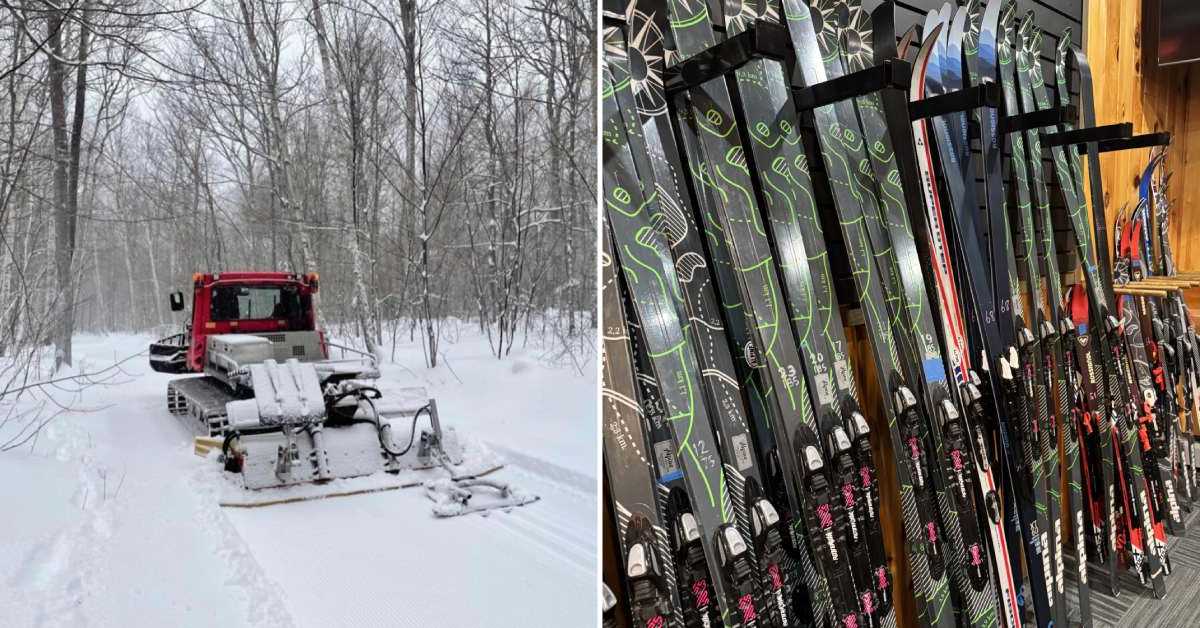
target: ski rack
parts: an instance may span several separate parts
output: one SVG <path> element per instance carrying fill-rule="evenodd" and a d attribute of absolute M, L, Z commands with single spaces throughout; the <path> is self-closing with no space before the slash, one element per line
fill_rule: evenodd
<path fill-rule="evenodd" d="M 1141 134 L 1126 138 L 1105 140 L 1098 143 L 1098 152 L 1109 152 L 1170 145 L 1172 138 L 1171 132 L 1155 132 L 1151 133 Z"/>
<path fill-rule="evenodd" d="M 1169 145 L 1172 139 L 1171 132 L 1156 132 L 1132 135 L 1132 122 L 1122 122 L 1092 127 L 1080 128 L 1070 131 L 1048 133 L 1044 135 L 1044 146 L 1051 147 L 1073 145 L 1083 145 L 1093 143 L 1097 144 L 1097 151 L 1101 153 Z M 1049 123 L 1056 124 L 1064 122 L 1066 118 Z"/>
<path fill-rule="evenodd" d="M 1006 134 L 1062 124 L 1077 117 L 1077 108 L 1072 105 L 1068 107 L 1056 106 L 1031 112 L 1002 116 L 999 123 L 998 133 Z"/>
<path fill-rule="evenodd" d="M 1044 134 L 1043 143 L 1044 147 L 1052 147 L 1096 143 L 1114 140 L 1125 140 L 1132 137 L 1132 123 L 1128 122 L 1078 128 L 1070 131 L 1061 131 Z"/>
<path fill-rule="evenodd" d="M 1057 106 L 1026 113 L 1007 114 L 1004 110 L 998 82 L 987 80 L 980 84 L 917 101 L 907 100 L 913 66 L 904 59 L 891 58 L 860 70 L 816 84 L 802 87 L 792 84 L 793 101 L 797 110 L 803 113 L 824 106 L 874 93 L 896 92 L 900 97 L 883 98 L 884 109 L 895 109 L 885 114 L 889 121 L 905 119 L 912 121 L 984 107 L 996 108 L 999 112 L 999 132 L 1005 134 L 1056 126 L 1078 118 L 1076 105 Z M 789 77 L 794 77 L 795 56 L 790 44 L 790 34 L 785 26 L 760 20 L 741 33 L 717 43 L 706 50 L 667 69 L 664 74 L 664 88 L 668 98 L 728 75 L 755 59 L 772 59 L 783 63 Z M 1043 133 L 1043 147 L 1095 144 L 1100 153 L 1170 144 L 1171 134 L 1164 132 L 1133 135 L 1130 122 Z M 921 184 L 915 173 L 906 173 L 907 168 L 899 168 L 905 186 Z M 851 309 L 846 322 L 852 325 L 864 323 Z M 625 21 L 606 13 L 606 21 L 618 24 Z"/>
<path fill-rule="evenodd" d="M 796 61 L 790 43 L 790 35 L 786 27 L 774 23 L 759 21 L 743 32 L 667 69 L 664 76 L 664 87 L 669 97 L 733 72 L 755 59 L 771 59 L 783 62 L 790 72 Z M 792 88 L 796 109 L 802 112 L 888 89 L 908 90 L 912 66 L 904 59 L 889 59 L 879 64 L 811 86 Z M 999 86 L 992 81 L 909 104 L 910 121 L 982 107 L 997 107 L 1000 99 Z"/>
<path fill-rule="evenodd" d="M 899 143 L 897 136 L 912 133 L 907 122 L 984 107 L 1002 109 L 1002 97 L 999 83 L 991 81 L 917 101 L 909 101 L 908 94 L 913 66 L 902 58 L 888 58 L 860 70 L 816 84 L 800 87 L 791 79 L 793 101 L 797 112 L 806 113 L 817 108 L 875 93 L 880 94 L 891 136 L 898 146 L 912 146 L 911 140 Z M 759 20 L 739 34 L 716 44 L 704 51 L 667 69 L 664 74 L 664 89 L 669 99 L 712 80 L 726 76 L 753 60 L 767 58 L 783 62 L 789 77 L 794 77 L 795 57 L 787 27 Z M 1001 129 L 1010 132 L 1057 124 L 1074 117 L 1074 107 L 1057 107 L 1034 113 L 1000 117 Z M 898 169 L 905 189 L 920 190 L 921 180 L 914 170 L 903 166 Z M 856 309 L 851 309 L 845 321 L 852 326 L 865 324 Z M 928 254 L 927 243 L 917 239 L 919 253 Z M 858 304 L 844 299 L 843 304 L 850 306 Z"/>
<path fill-rule="evenodd" d="M 1173 136 L 1168 132 L 1156 132 L 1132 135 L 1132 122 L 1122 122 L 1092 127 L 1078 128 L 1071 131 L 1052 132 L 1044 134 L 1043 146 L 1048 147 L 1075 145 L 1083 145 L 1093 143 L 1097 144 L 1097 151 L 1101 153 L 1169 145 Z M 1047 120 L 1034 126 L 1051 126 L 1075 119 L 1074 115 L 1075 107 L 1071 105 L 1069 117 L 1061 118 L 1055 116 L 1053 120 Z M 1026 115 L 1048 114 L 1056 110 L 1051 109 Z"/>
<path fill-rule="evenodd" d="M 731 73 L 753 60 L 767 58 L 783 62 L 790 76 L 794 63 L 794 55 L 791 50 L 789 34 L 785 26 L 759 20 L 744 31 L 717 44 L 667 69 L 664 73 L 664 88 L 669 97 L 692 88 L 698 87 L 711 80 Z"/>
<path fill-rule="evenodd" d="M 667 95 L 672 96 L 733 72 L 753 60 L 767 58 L 783 62 L 790 71 L 795 62 L 787 29 L 781 25 L 760 21 L 743 32 L 667 69 L 663 78 Z M 810 86 L 792 88 L 796 109 L 802 112 L 877 92 L 893 89 L 907 92 L 912 74 L 912 65 L 903 59 L 888 59 L 867 68 Z M 983 107 L 1000 108 L 999 84 L 989 80 L 984 83 L 921 100 L 908 102 L 909 119 L 913 121 Z M 1001 116 L 1001 132 L 1009 133 L 1059 124 L 1075 117 L 1075 106 L 1051 108 L 1030 113 Z M 1098 137 L 1088 129 L 1073 131 L 1076 136 L 1060 140 L 1076 143 L 1129 138 L 1132 130 L 1120 125 L 1109 125 L 1114 127 Z M 1048 134 L 1048 140 L 1052 140 L 1058 134 Z"/>

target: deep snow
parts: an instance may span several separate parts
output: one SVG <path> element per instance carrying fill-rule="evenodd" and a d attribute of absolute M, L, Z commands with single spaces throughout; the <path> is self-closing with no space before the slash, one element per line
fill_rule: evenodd
<path fill-rule="evenodd" d="M 465 328 L 457 342 L 444 344 L 445 365 L 433 370 L 423 368 L 419 346 L 401 346 L 396 363 L 383 365 L 383 389 L 424 384 L 437 399 L 442 422 L 499 453 L 508 465 L 491 476 L 539 496 L 538 502 L 507 512 L 442 519 L 432 515 L 432 503 L 419 488 L 249 509 L 220 508 L 210 462 L 193 455 L 190 430 L 165 411 L 165 385 L 171 377 L 152 372 L 142 357 L 128 363 L 112 383 L 72 393 L 70 384 L 53 391 L 56 400 L 74 409 L 51 422 L 34 442 L 0 456 L 0 626 L 510 626 L 591 625 L 596 619 L 596 372 L 546 366 L 533 349 L 499 362 L 489 355 L 486 342 Z M 82 370 L 97 369 L 145 348 L 151 337 L 135 335 L 77 336 L 76 359 Z"/>

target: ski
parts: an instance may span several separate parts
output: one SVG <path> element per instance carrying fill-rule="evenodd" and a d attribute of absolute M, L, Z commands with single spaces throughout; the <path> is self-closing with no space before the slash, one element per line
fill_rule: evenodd
<path fill-rule="evenodd" d="M 648 412 L 652 460 L 658 471 L 658 486 L 676 562 L 677 579 L 690 595 L 690 624 L 707 626 L 720 621 L 727 626 L 756 626 L 755 581 L 750 551 L 735 522 L 708 407 L 702 397 L 695 353 L 683 329 L 684 315 L 673 261 L 663 237 L 652 224 L 659 211 L 651 173 L 638 171 L 632 154 L 643 149 L 642 127 L 630 105 L 630 75 L 623 31 L 616 27 L 606 29 L 602 97 L 603 116 L 604 200 L 616 258 L 621 267 L 620 280 L 626 288 L 630 307 L 625 319 L 639 332 L 634 339 L 635 369 L 641 356 L 644 371 L 639 377 L 655 384 L 660 400 L 642 406 Z M 653 392 L 643 385 L 642 393 Z"/>
<path fill-rule="evenodd" d="M 931 151 L 929 121 L 912 121 L 912 135 L 904 138 L 909 153 L 916 149 L 918 171 L 900 180 L 923 180 L 924 201 L 908 202 L 908 213 L 926 238 L 917 242 L 923 256 L 934 260 L 934 280 L 950 369 L 960 385 L 981 398 L 967 407 L 973 409 L 967 423 L 974 432 L 972 440 L 978 457 L 979 484 L 983 487 L 982 504 L 996 586 L 1001 599 L 1002 621 L 1007 626 L 1019 626 L 1021 619 L 1019 591 L 1019 562 L 1009 551 L 1009 537 L 1016 530 L 1001 520 L 1000 497 L 990 463 L 995 461 L 1003 474 L 1009 465 L 1007 422 L 1000 418 L 1003 408 L 996 403 L 996 384 L 989 361 L 1002 352 L 1003 341 L 1011 342 L 1013 333 L 1011 289 L 997 287 L 998 309 L 987 319 L 979 315 L 976 298 L 960 304 L 954 268 L 963 269 L 962 252 L 949 237 Z M 996 28 L 1001 3 L 994 1 L 981 14 L 975 1 L 965 11 L 974 14 L 973 37 L 962 34 L 961 40 L 967 41 L 966 60 L 977 81 L 980 67 L 994 79 L 996 68 Z M 983 113 L 983 128 L 988 135 L 983 141 L 992 203 L 1002 209 L 1004 202 L 995 200 L 995 193 L 1003 193 L 998 176 L 997 116 L 994 107 Z M 928 55 L 919 56 L 911 88 L 911 97 L 923 95 L 925 74 L 930 73 L 935 60 L 934 47 Z M 875 25 L 876 38 L 885 42 L 895 41 L 891 6 L 883 5 L 876 12 L 884 17 L 883 26 Z M 995 263 L 997 281 L 1008 287 L 1016 285 L 1009 259 L 1000 256 Z M 992 277 L 967 276 L 963 274 L 968 296 L 978 289 L 991 289 Z M 961 78 L 961 55 L 955 52 L 952 58 L 959 61 L 952 70 Z M 978 371 L 972 370 L 971 355 L 979 354 Z M 981 324 L 993 325 L 987 338 Z M 865 121 L 871 109 L 859 107 Z M 976 273 L 984 268 L 975 267 L 966 274 Z M 887 53 L 899 55 L 899 50 L 889 49 Z M 971 141 L 962 135 L 962 146 Z M 961 131 L 966 133 L 966 124 L 960 124 Z M 985 300 L 991 303 L 991 292 Z"/>
<path fill-rule="evenodd" d="M 1034 218 L 1040 273 L 1044 278 L 1049 309 L 1049 326 L 1056 332 L 1046 347 L 1045 368 L 1048 389 L 1056 391 L 1053 425 L 1055 429 L 1050 440 L 1050 456 L 1045 463 L 1054 471 L 1049 481 L 1052 507 L 1057 505 L 1061 511 L 1058 441 L 1061 432 L 1065 456 L 1062 460 L 1066 467 L 1068 479 L 1067 504 L 1068 520 L 1074 527 L 1074 557 L 1076 561 L 1076 578 L 1081 624 L 1091 625 L 1090 588 L 1088 581 L 1084 518 L 1083 476 L 1080 461 L 1080 423 L 1074 400 L 1084 397 L 1077 381 L 1074 347 L 1077 341 L 1077 331 L 1064 310 L 1064 293 L 1046 180 L 1042 165 L 1042 149 L 1039 129 L 1025 132 L 1029 148 L 1028 170 L 1031 174 L 1036 207 L 1031 207 Z M 1020 29 L 1021 42 L 1016 57 L 1021 111 L 1030 113 L 1050 106 L 1039 59 L 1041 48 L 1040 31 L 1034 30 L 1028 16 Z M 1062 536 L 1056 536 L 1058 593 L 1064 601 L 1065 571 L 1062 565 Z M 1058 179 L 1069 206 L 1075 194 L 1072 181 Z M 1051 152 L 1056 164 L 1061 156 L 1061 148 L 1056 147 Z M 1068 621 L 1065 605 L 1058 623 Z M 1061 520 L 1057 512 L 1051 516 L 1057 522 Z"/>
<path fill-rule="evenodd" d="M 751 541 L 762 597 L 758 605 L 765 625 L 792 626 L 798 620 L 791 601 L 799 584 L 798 566 L 784 551 L 785 530 L 778 512 L 781 506 L 769 497 L 761 463 L 770 453 L 769 441 L 751 437 L 746 399 L 738 380 L 722 316 L 722 307 L 713 287 L 714 280 L 687 188 L 664 91 L 663 75 L 666 56 L 664 29 L 670 29 L 663 14 L 644 11 L 636 1 L 626 6 L 625 16 L 630 32 L 639 34 L 628 42 L 627 52 L 645 75 L 631 84 L 634 102 L 644 130 L 646 152 L 633 155 L 641 170 L 653 173 L 655 194 L 661 213 L 653 217 L 656 228 L 666 239 L 675 262 L 687 321 L 687 333 L 691 338 L 701 370 L 703 389 L 715 420 L 713 427 L 717 435 L 734 510 L 743 537 Z"/>
<path fill-rule="evenodd" d="M 890 365 L 882 355 L 877 356 L 880 372 L 889 374 L 891 392 L 911 383 L 918 385 L 913 396 L 921 404 L 902 418 L 911 430 L 925 429 L 929 438 L 925 445 L 938 463 L 929 476 L 917 480 L 932 482 L 949 546 L 955 550 L 948 570 L 962 599 L 962 617 L 965 623 L 991 625 L 996 621 L 996 606 L 986 552 L 975 509 L 977 455 L 969 418 L 958 408 L 975 406 L 977 391 L 961 406 L 952 394 L 960 391 L 950 387 L 929 300 L 918 264 L 916 246 L 908 226 L 909 216 L 885 127 L 873 129 L 865 136 L 858 115 L 865 115 L 852 99 L 812 110 L 813 120 L 834 203 L 869 327 L 874 316 L 887 316 L 895 352 Z M 844 37 L 854 37 L 854 53 L 870 60 L 871 48 L 863 40 L 863 31 L 839 32 L 838 13 L 847 15 L 847 24 L 853 24 L 861 11 L 855 2 L 841 11 L 832 3 L 815 3 L 810 14 L 798 3 L 786 3 L 785 8 L 802 78 L 809 85 L 846 74 L 840 47 Z M 867 150 L 860 137 L 881 140 Z M 872 120 L 879 124 L 884 120 L 876 107 Z M 903 436 L 910 446 L 920 441 L 910 434 Z M 819 16 L 822 29 L 812 28 Z M 817 32 L 815 51 L 811 38 Z M 872 311 L 881 304 L 885 312 Z"/>
<path fill-rule="evenodd" d="M 631 351 L 608 233 L 605 228 L 601 258 L 602 274 L 602 354 L 601 358 L 603 438 L 604 464 L 616 517 L 615 528 L 631 616 L 637 626 L 665 625 L 667 618 L 675 618 L 675 625 L 681 620 L 680 608 L 666 527 L 661 521 L 643 419 L 643 411 L 636 392 Z"/>
<path fill-rule="evenodd" d="M 763 58 L 735 71 L 732 94 L 736 110 L 742 114 L 740 127 L 746 130 L 747 159 L 781 278 L 781 293 L 806 366 L 804 370 L 836 492 L 846 513 L 843 535 L 847 539 L 859 606 L 866 626 L 894 625 L 890 574 L 877 515 L 879 505 L 877 473 L 869 440 L 869 426 L 860 409 L 840 311 L 834 297 L 834 286 L 822 237 L 805 237 L 801 216 L 815 217 L 816 208 L 806 158 L 798 133 L 799 123 L 781 62 Z M 737 2 L 725 5 L 725 36 L 734 37 L 756 24 L 779 24 L 779 7 L 774 1 L 754 5 Z"/>
<path fill-rule="evenodd" d="M 1125 335 L 1116 315 L 1103 206 L 1102 188 L 1099 178 L 1097 147 L 1092 142 L 1088 145 L 1091 210 L 1096 219 L 1089 230 L 1087 205 L 1082 194 L 1076 195 L 1075 204 L 1069 208 L 1073 236 L 1081 266 L 1084 270 L 1086 297 L 1082 291 L 1077 296 L 1081 301 L 1086 300 L 1089 320 L 1104 325 L 1096 334 L 1099 353 L 1106 357 L 1099 364 L 1106 380 L 1107 416 L 1097 414 L 1100 442 L 1108 441 L 1111 428 L 1113 446 L 1102 445 L 1101 455 L 1108 454 L 1103 460 L 1105 488 L 1123 496 L 1123 513 L 1129 532 L 1133 565 L 1140 577 L 1151 580 L 1156 597 L 1165 594 L 1154 542 L 1138 546 L 1139 537 L 1151 539 L 1144 475 L 1140 452 L 1136 451 L 1136 432 L 1132 424 L 1136 407 L 1129 393 L 1136 388 L 1127 360 Z M 1083 53 L 1071 46 L 1068 38 L 1060 41 L 1056 57 L 1056 72 L 1059 101 L 1061 105 L 1069 105 L 1068 64 L 1073 63 L 1080 73 L 1081 117 L 1083 125 L 1092 126 L 1095 118 L 1090 91 L 1090 73 Z M 1070 189 L 1082 190 L 1083 182 L 1079 151 L 1075 146 L 1064 147 L 1066 171 L 1074 185 Z M 1115 553 L 1116 525 L 1109 532 L 1113 555 L 1108 558 L 1110 585 L 1116 592 Z M 1109 510 L 1115 512 L 1115 494 L 1109 497 Z M 1094 228 L 1097 246 L 1093 256 L 1091 239 Z M 1110 475 L 1109 469 L 1122 472 L 1117 478 Z M 1123 482 L 1121 475 L 1129 477 L 1130 483 Z M 1060 125 L 1069 130 L 1072 124 Z"/>
<path fill-rule="evenodd" d="M 773 255 L 763 227 L 744 138 L 726 79 L 720 76 L 685 91 L 675 100 L 675 110 L 700 213 L 709 229 L 710 258 L 717 260 L 715 272 L 719 294 L 732 316 L 727 325 L 735 345 L 741 349 L 739 364 L 752 379 L 753 394 L 767 423 L 759 426 L 757 437 L 775 439 L 775 455 L 779 465 L 778 485 L 789 506 L 794 551 L 799 555 L 816 621 L 828 620 L 839 625 L 859 625 L 862 619 L 845 537 L 847 513 L 842 500 L 836 499 L 820 425 L 811 396 L 825 391 L 811 390 L 789 317 Z M 706 5 L 692 0 L 672 0 L 669 4 L 672 30 L 681 60 L 700 53 L 716 42 Z M 739 79 L 753 80 L 772 75 L 770 62 L 761 58 L 738 69 Z M 811 295 L 812 284 L 800 288 Z M 838 450 L 848 443 L 832 443 Z M 778 65 L 773 72 L 783 78 Z"/>

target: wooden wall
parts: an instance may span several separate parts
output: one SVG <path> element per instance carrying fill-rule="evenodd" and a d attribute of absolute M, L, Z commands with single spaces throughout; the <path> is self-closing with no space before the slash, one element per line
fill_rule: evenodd
<path fill-rule="evenodd" d="M 1200 215 L 1187 209 L 1200 203 L 1200 160 L 1200 63 L 1159 68 L 1156 61 L 1157 0 L 1088 0 L 1085 9 L 1086 30 L 1085 47 L 1093 72 L 1098 124 L 1132 121 L 1135 133 L 1169 130 L 1173 135 L 1167 165 L 1172 176 L 1169 188 L 1171 241 L 1177 265 L 1181 271 L 1200 270 Z M 1136 205 L 1138 179 L 1148 159 L 1149 149 L 1101 154 L 1101 171 L 1104 183 L 1106 213 L 1109 226 L 1124 205 Z"/>

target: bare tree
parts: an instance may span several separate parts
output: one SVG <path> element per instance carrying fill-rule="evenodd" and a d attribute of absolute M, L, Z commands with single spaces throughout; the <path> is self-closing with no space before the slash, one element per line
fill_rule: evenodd
<path fill-rule="evenodd" d="M 0 257 L 0 326 L 0 358 L 31 356 L 41 347 L 54 346 L 59 364 L 72 363 L 71 336 L 79 330 L 138 330 L 182 324 L 164 305 L 165 292 L 186 285 L 193 272 L 243 268 L 322 272 L 321 318 L 332 331 L 380 353 L 389 332 L 393 349 L 403 329 L 419 339 L 430 366 L 437 366 L 449 319 L 469 320 L 486 332 L 499 359 L 525 338 L 589 351 L 585 322 L 594 316 L 593 59 L 591 12 L 568 0 L 205 0 L 200 9 L 156 0 L 29 0 L 0 4 Z"/>

